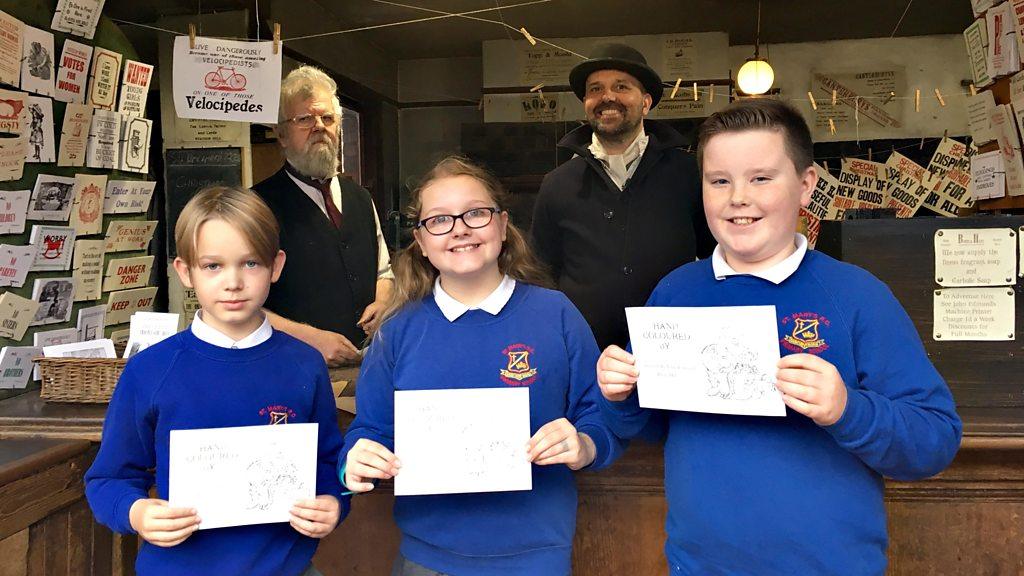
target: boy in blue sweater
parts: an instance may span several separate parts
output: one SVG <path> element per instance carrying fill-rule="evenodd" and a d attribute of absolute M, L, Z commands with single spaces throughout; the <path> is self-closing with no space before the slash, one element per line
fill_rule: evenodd
<path fill-rule="evenodd" d="M 396 257 L 396 292 L 362 365 L 357 396 L 357 416 L 345 434 L 345 465 L 340 472 L 348 489 L 358 493 L 373 490 L 375 480 L 401 475 L 401 464 L 394 451 L 394 399 L 396 391 L 440 389 L 528 387 L 531 433 L 526 452 L 533 466 L 531 491 L 455 494 L 396 497 L 394 508 L 395 520 L 403 535 L 392 576 L 488 576 L 493 575 L 566 576 L 570 572 L 577 503 L 573 470 L 607 467 L 621 452 L 620 442 L 604 423 L 597 406 L 600 396 L 592 369 L 600 351 L 582 315 L 562 293 L 540 287 L 546 276 L 516 227 L 509 220 L 500 182 L 486 171 L 459 158 L 448 158 L 437 164 L 414 194 L 409 212 L 418 220 L 415 240 Z"/>
<path fill-rule="evenodd" d="M 960 443 L 961 425 L 950 391 L 927 357 L 912 322 L 886 286 L 864 270 L 807 249 L 806 239 L 795 233 L 799 208 L 807 205 L 817 180 L 810 132 L 798 111 L 776 100 L 744 100 L 710 117 L 699 130 L 698 157 L 702 164 L 705 216 L 719 244 L 711 259 L 682 266 L 665 277 L 650 296 L 647 306 L 693 307 L 775 305 L 777 313 L 782 357 L 778 365 L 777 386 L 788 409 L 784 419 L 640 409 L 634 389 L 639 374 L 633 355 L 613 345 L 604 351 L 597 365 L 602 413 L 622 438 L 636 437 L 646 426 L 665 433 L 665 486 L 668 505 L 666 554 L 672 575 L 882 575 L 886 567 L 887 539 L 883 476 L 904 480 L 924 478 L 942 471 L 952 460 Z"/>
<path fill-rule="evenodd" d="M 339 501 L 341 487 L 335 473 L 337 452 L 342 445 L 331 386 L 323 359 L 315 349 L 283 333 L 272 330 L 261 309 L 271 283 L 277 279 L 286 259 L 278 244 L 278 226 L 271 211 L 253 192 L 216 186 L 202 191 L 185 206 L 174 230 L 179 255 L 173 264 L 183 283 L 194 289 L 200 306 L 190 328 L 139 353 L 126 366 L 108 407 L 100 450 L 86 477 L 86 496 L 98 521 L 120 533 L 138 533 L 144 540 L 135 565 L 139 575 L 317 575 L 310 562 L 319 539 L 329 534 L 347 511 L 347 499 Z M 227 427 L 318 422 L 317 498 L 294 503 L 290 525 L 282 523 L 241 526 L 197 531 L 201 522 L 194 509 L 170 507 L 167 501 L 169 436 L 171 430 Z M 158 498 L 148 497 L 155 481 Z"/>

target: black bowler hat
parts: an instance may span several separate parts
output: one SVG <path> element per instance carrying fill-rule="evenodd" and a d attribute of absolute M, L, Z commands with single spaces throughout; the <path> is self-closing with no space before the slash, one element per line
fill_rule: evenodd
<path fill-rule="evenodd" d="M 640 52 L 633 48 L 624 44 L 612 43 L 596 46 L 592 53 L 591 58 L 575 66 L 571 71 L 569 77 L 570 86 L 577 97 L 582 101 L 585 96 L 587 79 L 593 72 L 601 70 L 616 70 L 623 71 L 637 78 L 644 87 L 644 91 L 650 94 L 652 98 L 652 109 L 657 105 L 663 95 L 663 85 L 660 76 L 648 65 L 646 60 Z"/>

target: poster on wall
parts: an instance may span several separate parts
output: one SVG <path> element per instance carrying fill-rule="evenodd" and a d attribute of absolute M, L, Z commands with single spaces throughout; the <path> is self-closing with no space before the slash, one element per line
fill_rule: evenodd
<path fill-rule="evenodd" d="M 93 38 L 102 10 L 105 0 L 59 0 L 51 24 L 51 29 L 72 34 L 89 39 Z"/>
<path fill-rule="evenodd" d="M 58 69 L 54 97 L 57 100 L 69 103 L 83 103 L 85 99 L 85 88 L 88 77 L 89 64 L 92 56 L 93 48 L 70 39 L 66 39 L 64 43 Z"/>
<path fill-rule="evenodd" d="M 709 60 L 714 60 L 720 54 L 723 61 L 713 66 L 727 72 L 724 54 L 728 53 L 729 47 L 728 34 L 723 32 L 707 32 L 705 33 L 679 34 L 665 35 L 661 37 L 661 47 L 662 65 L 660 70 L 663 80 L 669 83 L 678 78 L 689 81 L 715 79 L 725 77 L 708 69 Z M 655 62 L 648 62 L 656 67 Z"/>
<path fill-rule="evenodd" d="M 65 108 L 65 114 L 62 127 L 57 165 L 80 167 L 85 165 L 87 148 L 87 143 L 92 121 L 93 110 L 90 106 L 83 104 L 68 104 Z"/>
<path fill-rule="evenodd" d="M 52 99 L 45 97 L 29 96 L 27 100 L 27 107 L 29 118 L 29 123 L 27 129 L 27 146 L 26 162 L 35 163 L 52 163 L 55 159 L 55 149 Z"/>
<path fill-rule="evenodd" d="M 21 88 L 26 91 L 48 96 L 53 96 L 55 71 L 54 41 L 53 34 L 30 26 L 25 26 L 23 30 L 22 53 Z"/>
<path fill-rule="evenodd" d="M 0 11 L 0 83 L 16 87 L 20 84 L 23 31 L 24 27 L 22 22 L 5 12 Z"/>
<path fill-rule="evenodd" d="M 173 66 L 173 97 L 177 115 L 182 118 L 191 118 L 256 122 L 275 124 L 278 120 L 280 91 L 276 87 L 280 84 L 283 49 L 274 53 L 273 42 L 244 42 L 197 37 L 193 49 L 189 45 L 190 39 L 186 36 L 177 36 L 174 43 Z"/>
<path fill-rule="evenodd" d="M 149 150 L 152 127 L 152 120 L 136 117 L 130 117 L 125 119 L 121 139 L 119 170 L 143 173 L 148 173 Z"/>
<path fill-rule="evenodd" d="M 28 190 L 0 190 L 0 234 L 19 234 L 24 232 L 27 210 L 31 192 Z"/>
<path fill-rule="evenodd" d="M 90 71 L 90 82 L 86 101 L 89 105 L 99 109 L 110 110 L 114 108 L 120 68 L 122 58 L 121 54 L 96 46 Z"/>
<path fill-rule="evenodd" d="M 92 168 L 117 169 L 119 165 L 119 141 L 121 126 L 121 115 L 116 112 L 104 110 L 95 110 L 93 116 L 88 139 L 86 158 L 86 166 Z"/>
<path fill-rule="evenodd" d="M 47 174 L 38 174 L 29 205 L 28 219 L 32 220 L 55 221 L 67 222 L 73 200 L 73 192 L 74 178 Z"/>
<path fill-rule="evenodd" d="M 144 117 L 146 102 L 152 77 L 153 66 L 131 60 L 126 60 L 123 73 L 118 111 L 127 116 L 133 116 Z"/>

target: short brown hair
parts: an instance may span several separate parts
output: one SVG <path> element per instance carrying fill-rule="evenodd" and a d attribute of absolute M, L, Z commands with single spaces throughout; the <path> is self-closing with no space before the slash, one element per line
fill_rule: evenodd
<path fill-rule="evenodd" d="M 809 129 L 802 115 L 792 106 L 779 100 L 759 98 L 740 100 L 713 114 L 701 125 L 698 136 L 697 157 L 699 166 L 703 169 L 702 161 L 704 148 L 712 137 L 723 133 L 753 130 L 765 130 L 782 132 L 787 155 L 792 161 L 797 172 L 802 172 L 813 164 L 813 143 Z"/>
<path fill-rule="evenodd" d="M 279 249 L 279 226 L 272 212 L 259 196 L 250 190 L 226 186 L 211 186 L 202 190 L 187 203 L 178 217 L 175 227 L 175 240 L 178 256 L 190 267 L 196 265 L 196 252 L 199 228 L 208 221 L 219 219 L 236 228 L 250 245 L 259 261 L 266 266 L 272 266 Z"/>

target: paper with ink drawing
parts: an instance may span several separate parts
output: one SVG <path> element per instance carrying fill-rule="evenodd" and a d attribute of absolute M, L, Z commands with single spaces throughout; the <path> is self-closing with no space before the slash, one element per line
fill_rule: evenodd
<path fill-rule="evenodd" d="M 402 464 L 400 472 L 395 478 L 394 495 L 413 495 L 532 490 L 532 471 L 525 447 L 530 437 L 529 388 L 517 388 L 498 388 L 401 391 L 395 392 L 395 453 Z"/>
<path fill-rule="evenodd" d="M 640 374 L 637 386 L 640 406 L 660 409 L 742 415 L 785 416 L 785 406 L 774 384 L 780 352 L 775 306 L 743 306 L 698 308 L 670 307 L 627 308 L 626 312 L 632 348 Z M 807 335 L 814 331 L 814 327 L 807 327 Z"/>
<path fill-rule="evenodd" d="M 318 423 L 302 423 L 208 429 L 176 430 L 170 431 L 169 476 L 168 500 L 171 506 L 195 508 L 201 520 L 200 529 L 290 521 L 289 511 L 297 500 L 315 498 L 317 457 Z"/>

